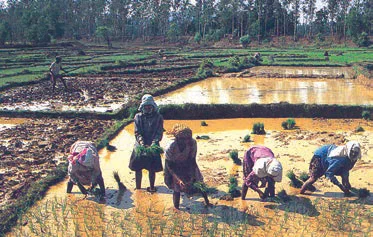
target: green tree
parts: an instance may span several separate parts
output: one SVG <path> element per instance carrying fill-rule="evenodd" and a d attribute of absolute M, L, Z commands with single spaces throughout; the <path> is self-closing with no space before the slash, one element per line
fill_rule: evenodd
<path fill-rule="evenodd" d="M 111 46 L 111 29 L 105 26 L 99 26 L 98 28 L 97 26 L 96 32 L 96 36 L 103 39 L 107 42 L 108 48 L 111 48 L 112 44 Z"/>
<path fill-rule="evenodd" d="M 0 22 L 0 45 L 4 45 L 7 40 L 9 40 L 11 32 L 10 25 L 8 22 Z"/>

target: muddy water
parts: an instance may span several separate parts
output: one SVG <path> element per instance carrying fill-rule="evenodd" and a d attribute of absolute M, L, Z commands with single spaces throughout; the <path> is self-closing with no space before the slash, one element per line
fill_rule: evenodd
<path fill-rule="evenodd" d="M 0 130 L 4 130 L 4 129 L 12 127 L 18 124 L 21 124 L 27 121 L 27 119 L 21 118 L 12 118 L 0 117 Z"/>
<path fill-rule="evenodd" d="M 352 79 L 291 78 L 248 78 L 224 77 L 209 78 L 205 80 L 191 84 L 177 90 L 158 97 L 156 101 L 160 104 L 167 104 L 171 103 L 176 104 L 190 103 L 207 104 L 245 104 L 258 103 L 263 104 L 272 103 L 287 102 L 291 103 L 322 104 L 367 105 L 373 104 L 373 94 L 371 90 Z M 292 72 L 297 71 L 305 73 L 303 68 L 293 69 L 281 69 Z M 314 70 L 323 70 L 317 67 L 313 69 L 306 69 L 315 74 Z M 329 69 L 333 71 L 338 69 Z"/>
<path fill-rule="evenodd" d="M 272 148 L 277 158 L 282 162 L 285 174 L 291 169 L 295 172 L 306 171 L 314 149 L 323 144 L 333 142 L 337 143 L 352 139 L 357 140 L 362 144 L 363 158 L 359 161 L 350 175 L 351 184 L 357 188 L 364 187 L 372 190 L 373 186 L 368 179 L 362 179 L 362 177 L 373 177 L 373 122 L 353 119 L 347 120 L 296 119 L 297 130 L 282 132 L 281 123 L 284 119 L 240 119 L 206 120 L 208 126 L 200 127 L 200 120 L 188 121 L 165 120 L 165 129 L 169 130 L 175 123 L 185 123 L 192 128 L 194 135 L 208 135 L 210 140 L 198 140 L 198 154 L 197 161 L 207 184 L 218 189 L 218 193 L 210 195 L 214 208 L 205 209 L 201 196 L 190 197 L 183 195 L 181 202 L 181 211 L 175 213 L 172 208 L 172 194 L 164 185 L 162 171 L 156 175 L 157 194 L 149 194 L 144 190 L 148 185 L 148 174 L 144 170 L 142 190 L 135 190 L 134 173 L 128 169 L 128 163 L 134 142 L 133 124 L 126 127 L 110 144 L 118 148 L 115 152 L 100 150 L 101 166 L 107 190 L 107 204 L 101 204 L 91 195 L 86 200 L 75 186 L 72 194 L 66 194 L 66 181 L 51 188 L 44 199 L 31 209 L 8 236 L 107 236 L 147 236 L 204 235 L 211 235 L 213 230 L 231 236 L 250 233 L 259 236 L 265 236 L 269 233 L 275 233 L 279 236 L 307 236 L 309 232 L 317 235 L 340 236 L 347 235 L 360 228 L 361 233 L 368 233 L 366 229 L 372 225 L 369 216 L 373 211 L 371 206 L 354 206 L 350 203 L 345 204 L 354 209 L 352 217 L 358 213 L 362 219 L 360 223 L 353 221 L 343 222 L 346 228 L 340 229 L 339 218 L 347 218 L 331 211 L 330 204 L 334 199 L 345 200 L 339 189 L 323 178 L 316 183 L 317 191 L 310 195 L 298 195 L 299 190 L 291 188 L 285 175 L 283 181 L 276 185 L 276 192 L 285 189 L 288 194 L 295 195 L 293 204 L 280 204 L 268 202 L 260 202 L 256 193 L 249 191 L 245 200 L 223 201 L 218 198 L 228 191 L 228 180 L 231 175 L 236 175 L 240 186 L 242 182 L 242 167 L 235 165 L 229 157 L 229 151 L 237 148 L 240 158 L 251 144 L 263 144 Z M 252 142 L 246 143 L 241 142 L 244 136 L 249 133 L 255 122 L 264 122 L 267 135 L 251 135 Z M 112 176 L 112 171 L 118 171 L 123 182 L 129 189 L 120 196 L 117 186 Z M 366 131 L 362 133 L 352 132 L 357 125 L 363 126 Z M 170 142 L 171 138 L 165 135 L 160 145 L 164 147 Z M 372 197 L 367 202 L 373 204 Z"/>
<path fill-rule="evenodd" d="M 258 66 L 260 67 L 255 67 L 248 70 L 250 72 L 258 74 L 262 73 L 277 74 L 283 75 L 285 77 L 292 75 L 312 76 L 329 77 L 331 76 L 340 77 L 342 76 L 347 79 L 352 79 L 355 74 L 352 68 L 348 67 L 291 67 L 285 66 L 287 67 L 275 66 Z"/>

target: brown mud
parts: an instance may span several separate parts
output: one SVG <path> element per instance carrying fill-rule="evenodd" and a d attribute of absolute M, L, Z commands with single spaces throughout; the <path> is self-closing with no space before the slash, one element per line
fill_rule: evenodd
<path fill-rule="evenodd" d="M 133 124 L 128 125 L 110 144 L 118 148 L 114 153 L 104 149 L 100 151 L 101 165 L 107 190 L 106 204 L 100 204 L 92 195 L 83 200 L 83 196 L 75 186 L 73 194 L 66 194 L 66 181 L 52 187 L 45 198 L 36 205 L 19 221 L 19 225 L 13 229 L 9 236 L 25 235 L 36 236 L 44 233 L 45 236 L 59 236 L 63 234 L 82 236 L 122 235 L 127 236 L 155 236 L 196 235 L 200 236 L 219 235 L 237 236 L 251 234 L 262 237 L 274 232 L 277 236 L 309 236 L 314 235 L 343 236 L 351 234 L 363 235 L 368 234 L 372 223 L 371 217 L 373 200 L 371 196 L 364 202 L 369 205 L 354 204 L 356 198 L 344 198 L 341 191 L 323 177 L 315 185 L 318 190 L 310 195 L 299 195 L 299 189 L 291 188 L 285 174 L 291 169 L 298 175 L 303 171 L 307 171 L 312 152 L 321 145 L 329 143 L 342 144 L 350 140 L 356 140 L 361 143 L 363 156 L 350 173 L 351 184 L 357 188 L 373 188 L 372 182 L 365 178 L 373 175 L 372 165 L 373 159 L 373 122 L 359 119 L 296 119 L 297 129 L 284 131 L 281 127 L 281 123 L 284 119 L 251 118 L 243 119 L 206 120 L 207 126 L 200 126 L 200 120 L 187 121 L 165 120 L 165 131 L 169 130 L 175 123 L 185 123 L 192 128 L 194 137 L 204 135 L 210 136 L 209 140 L 197 140 L 198 146 L 197 162 L 207 184 L 217 189 L 217 193 L 209 194 L 213 207 L 205 208 L 201 196 L 182 196 L 181 211 L 174 211 L 172 207 L 172 194 L 164 184 L 162 172 L 156 175 L 156 185 L 158 192 L 154 194 L 147 193 L 145 189 L 148 185 L 147 171 L 143 173 L 142 190 L 135 190 L 134 173 L 128 169 L 129 158 L 134 144 Z M 237 148 L 240 159 L 247 148 L 254 144 L 262 144 L 271 148 L 284 167 L 284 177 L 282 182 L 276 185 L 276 193 L 283 189 L 292 197 L 289 203 L 261 202 L 256 192 L 249 191 L 245 201 L 237 198 L 232 201 L 224 201 L 219 199 L 228 192 L 229 177 L 233 175 L 238 178 L 239 187 L 242 183 L 242 167 L 235 165 L 229 157 L 229 151 Z M 118 171 L 123 182 L 129 189 L 119 198 L 118 188 L 113 178 L 112 171 Z M 255 122 L 261 122 L 265 124 L 266 135 L 254 135 L 249 133 Z M 166 134 L 160 144 L 163 148 L 173 139 Z M 357 125 L 364 127 L 366 131 L 358 134 L 353 131 Z M 251 142 L 243 143 L 242 139 L 247 134 L 251 135 Z"/>

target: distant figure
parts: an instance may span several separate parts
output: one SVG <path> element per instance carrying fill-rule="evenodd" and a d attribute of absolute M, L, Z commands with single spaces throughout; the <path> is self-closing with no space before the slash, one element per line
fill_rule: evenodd
<path fill-rule="evenodd" d="M 274 55 L 269 55 L 268 58 L 270 63 L 272 63 L 276 60 L 274 60 Z"/>
<path fill-rule="evenodd" d="M 93 190 L 98 183 L 100 190 L 100 201 L 105 201 L 105 188 L 99 161 L 99 156 L 96 148 L 92 142 L 86 141 L 77 141 L 71 146 L 70 150 L 70 154 L 68 157 L 69 164 L 68 169 L 69 180 L 67 186 L 67 193 L 71 193 L 73 186 L 77 185 L 83 194 L 87 194 L 87 191 L 83 185 L 91 185 L 90 191 L 94 191 Z"/>
<path fill-rule="evenodd" d="M 262 61 L 261 56 L 262 55 L 258 52 L 257 51 L 254 55 L 254 57 L 258 62 L 261 61 Z"/>
<path fill-rule="evenodd" d="M 142 98 L 142 101 L 138 109 L 140 112 L 136 114 L 134 118 L 135 128 L 135 136 L 136 142 L 130 159 L 129 168 L 135 172 L 136 189 L 141 189 L 142 175 L 142 170 L 144 169 L 148 170 L 150 187 L 147 187 L 147 191 L 152 193 L 157 191 L 154 185 L 156 172 L 159 172 L 163 170 L 160 153 L 158 151 L 147 153 L 146 150 L 155 150 L 152 148 L 159 148 L 159 143 L 162 139 L 163 135 L 163 117 L 158 111 L 158 107 L 154 101 L 153 96 L 149 94 L 145 94 Z"/>
<path fill-rule="evenodd" d="M 325 51 L 324 54 L 326 62 L 327 61 L 329 61 L 329 56 L 328 51 Z"/>
<path fill-rule="evenodd" d="M 249 187 L 258 193 L 261 199 L 265 199 L 267 197 L 275 197 L 275 182 L 281 182 L 283 169 L 281 164 L 274 156 L 273 152 L 268 147 L 256 145 L 251 147 L 245 152 L 243 164 L 244 182 L 242 188 L 242 194 L 241 199 L 244 200 L 246 196 Z M 263 188 L 266 187 L 264 194 L 259 188 Z M 261 182 L 261 187 L 258 186 L 260 180 Z M 266 186 L 268 182 L 268 186 Z"/>
<path fill-rule="evenodd" d="M 361 151 L 360 144 L 355 141 L 351 141 L 342 146 L 337 146 L 333 144 L 325 145 L 319 148 L 315 151 L 313 156 L 310 162 L 309 169 L 309 173 L 310 177 L 303 185 L 300 192 L 302 194 L 304 194 L 308 186 L 312 185 L 318 179 L 324 175 L 328 179 L 337 186 L 343 191 L 345 195 L 349 196 L 351 187 L 349 180 L 349 172 L 354 166 L 357 160 L 361 158 Z M 342 184 L 337 180 L 336 175 L 342 177 Z"/>
<path fill-rule="evenodd" d="M 53 85 L 53 92 L 55 91 L 55 87 L 57 79 L 59 78 L 62 82 L 66 90 L 68 89 L 66 84 L 64 80 L 62 75 L 60 74 L 60 70 L 64 71 L 66 74 L 66 72 L 62 67 L 62 58 L 58 56 L 57 56 L 55 60 L 51 65 L 49 69 L 50 75 Z"/>
<path fill-rule="evenodd" d="M 196 161 L 197 149 L 197 142 L 192 136 L 192 130 L 184 124 L 176 124 L 170 132 L 175 138 L 173 142 L 166 148 L 165 155 L 165 165 L 164 180 L 166 185 L 173 190 L 173 203 L 175 208 L 179 210 L 180 198 L 180 192 L 189 192 L 192 187 L 193 189 L 193 184 L 197 182 L 203 182 L 203 177 L 198 166 Z M 199 190 L 204 198 L 206 206 L 209 206 L 209 202 L 206 191 L 200 189 Z"/>

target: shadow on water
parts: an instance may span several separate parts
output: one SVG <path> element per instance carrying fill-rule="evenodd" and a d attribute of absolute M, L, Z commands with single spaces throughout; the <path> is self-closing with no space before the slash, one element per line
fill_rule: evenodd
<path fill-rule="evenodd" d="M 320 214 L 319 210 L 318 212 L 315 206 L 309 198 L 293 196 L 294 195 L 289 195 L 290 199 L 291 200 L 287 202 L 283 202 L 278 205 L 276 204 L 265 205 L 264 207 L 272 210 L 277 209 L 287 212 L 290 212 L 308 216 L 311 217 L 315 217 L 320 215 Z"/>
<path fill-rule="evenodd" d="M 253 226 L 263 226 L 264 222 L 257 220 L 256 216 L 249 214 L 234 207 L 225 205 L 213 205 L 209 207 L 202 207 L 202 209 L 200 205 L 196 204 L 190 208 L 184 210 L 190 214 L 198 215 L 202 214 L 204 215 L 208 215 L 207 220 L 212 223 L 225 223 L 229 225 L 246 224 Z"/>
<path fill-rule="evenodd" d="M 134 203 L 133 198 L 132 199 L 133 193 L 129 190 L 124 190 L 124 191 L 116 189 L 106 189 L 106 201 L 105 203 L 101 203 L 98 197 L 91 195 L 86 198 L 86 200 L 92 201 L 98 204 L 102 204 L 108 206 L 118 209 L 126 210 L 134 207 Z"/>

